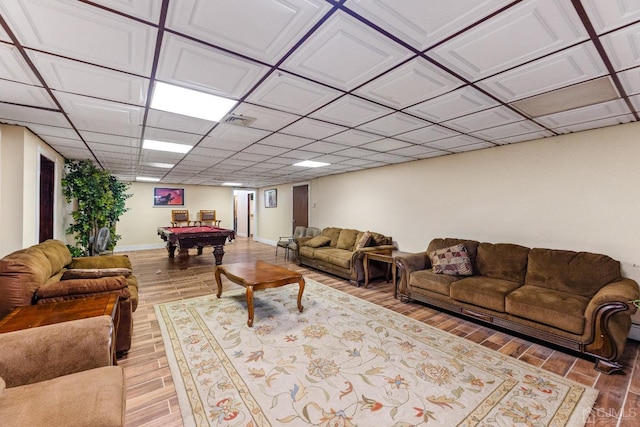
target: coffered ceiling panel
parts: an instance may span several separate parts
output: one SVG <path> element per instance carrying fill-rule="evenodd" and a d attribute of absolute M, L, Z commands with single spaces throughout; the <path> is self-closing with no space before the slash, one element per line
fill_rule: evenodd
<path fill-rule="evenodd" d="M 314 33 L 283 65 L 284 69 L 296 73 L 308 76 L 316 80 L 346 91 L 353 89 L 411 56 L 411 52 L 391 40 L 380 39 L 375 31 L 343 13 L 339 12 L 328 19 L 322 28 Z"/>
<path fill-rule="evenodd" d="M 240 182 L 242 187 L 255 188 L 314 179 L 318 177 L 483 149 L 640 120 L 640 0 L 406 0 L 393 2 L 381 0 L 0 0 L 0 123 L 28 127 L 65 158 L 90 160 L 126 181 L 153 177 L 167 184 L 220 185 L 224 182 Z M 152 109 L 151 98 L 158 81 L 231 99 L 236 105 L 218 122 Z M 142 149 L 144 138 L 189 145 L 193 149 L 184 154 Z M 302 159 L 330 163 L 312 170 L 292 165 Z"/>
<path fill-rule="evenodd" d="M 587 39 L 587 34 L 577 14 L 568 1 L 556 0 L 537 0 L 523 2 L 495 17 L 488 20 L 459 36 L 429 52 L 429 55 L 442 62 L 472 81 L 480 79 L 521 64 Z"/>
<path fill-rule="evenodd" d="M 232 2 L 225 0 L 182 0 L 170 2 L 169 8 L 168 25 L 171 29 L 268 63 L 275 64 L 322 16 L 331 6 L 325 2 L 320 0 L 262 0 L 257 2 L 248 0 L 236 0 Z"/>

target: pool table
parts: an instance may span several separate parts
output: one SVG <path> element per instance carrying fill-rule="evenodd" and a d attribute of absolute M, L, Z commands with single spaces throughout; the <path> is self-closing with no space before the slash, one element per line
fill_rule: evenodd
<path fill-rule="evenodd" d="M 224 245 L 227 239 L 231 242 L 235 237 L 234 230 L 225 229 L 213 226 L 186 226 L 182 227 L 158 227 L 157 232 L 160 236 L 167 244 L 167 250 L 170 258 L 174 258 L 175 254 L 175 249 L 179 247 L 179 253 L 181 257 L 189 257 L 188 249 L 197 247 L 197 254 L 201 256 L 204 246 L 213 246 L 213 254 L 216 261 L 216 266 L 222 264 L 222 260 L 224 253 Z"/>

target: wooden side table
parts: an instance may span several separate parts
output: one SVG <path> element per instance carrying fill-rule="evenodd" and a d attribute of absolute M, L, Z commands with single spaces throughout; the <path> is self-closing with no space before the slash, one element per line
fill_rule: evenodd
<path fill-rule="evenodd" d="M 387 284 L 389 281 L 389 272 L 391 272 L 392 280 L 393 285 L 394 283 L 394 299 L 397 295 L 396 278 L 396 268 L 393 256 L 391 251 L 385 252 L 364 252 L 363 262 L 365 283 L 364 285 L 365 289 L 369 283 L 369 261 L 379 261 L 388 264 L 388 268 L 386 278 Z"/>
<path fill-rule="evenodd" d="M 9 332 L 41 326 L 104 315 L 109 315 L 112 319 L 114 326 L 112 344 L 112 352 L 114 364 L 116 363 L 115 344 L 119 320 L 119 307 L 117 294 L 113 293 L 79 299 L 17 307 L 0 321 L 0 333 Z"/>

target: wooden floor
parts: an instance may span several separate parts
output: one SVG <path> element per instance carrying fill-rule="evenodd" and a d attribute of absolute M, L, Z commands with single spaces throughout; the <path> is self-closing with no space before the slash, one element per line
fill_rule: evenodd
<path fill-rule="evenodd" d="M 275 247 L 243 238 L 239 238 L 225 246 L 224 264 L 262 259 L 303 273 L 306 277 L 377 304 L 531 364 L 598 389 L 600 393 L 587 425 L 592 426 L 640 426 L 640 342 L 629 341 L 622 361 L 625 367 L 624 374 L 607 376 L 594 371 L 592 362 L 553 348 L 441 312 L 418 303 L 403 303 L 394 299 L 392 286 L 383 280 L 373 281 L 367 289 L 352 286 L 346 280 L 303 267 L 299 267 L 295 262 L 285 260 L 282 249 L 275 257 Z M 186 263 L 169 259 L 164 249 L 129 252 L 135 274 L 139 281 L 140 302 L 134 316 L 134 330 L 131 351 L 117 362 L 125 369 L 127 380 L 127 401 L 126 426 L 182 426 L 181 416 L 158 323 L 153 310 L 153 304 L 215 293 L 214 259 L 209 248 L 205 248 L 205 254 L 196 257 L 194 250 Z M 225 281 L 225 288 L 237 287 L 230 282 Z"/>

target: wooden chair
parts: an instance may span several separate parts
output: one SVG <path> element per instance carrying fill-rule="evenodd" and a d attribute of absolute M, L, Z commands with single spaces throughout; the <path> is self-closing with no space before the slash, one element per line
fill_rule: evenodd
<path fill-rule="evenodd" d="M 172 210 L 171 213 L 171 225 L 174 227 L 178 226 L 178 224 L 184 223 L 188 226 L 192 223 L 189 219 L 189 211 L 187 210 L 181 209 L 183 210 Z"/>
<path fill-rule="evenodd" d="M 217 220 L 216 215 L 216 210 L 200 210 L 199 213 L 199 220 L 200 224 L 202 224 L 209 223 L 210 225 L 218 227 L 220 224 L 221 220 Z"/>
<path fill-rule="evenodd" d="M 278 241 L 276 245 L 276 257 L 277 255 L 278 247 L 281 247 L 285 249 L 285 259 L 289 259 L 289 251 L 293 251 L 297 255 L 298 250 L 297 245 L 296 239 L 305 235 L 307 228 L 303 226 L 296 226 L 294 232 L 292 236 L 281 236 Z"/>

